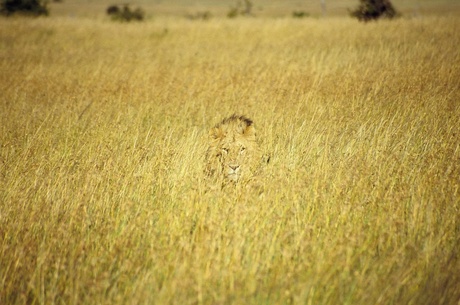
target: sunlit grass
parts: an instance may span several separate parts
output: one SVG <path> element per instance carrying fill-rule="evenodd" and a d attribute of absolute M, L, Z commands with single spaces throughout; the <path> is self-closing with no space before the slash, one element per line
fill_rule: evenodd
<path fill-rule="evenodd" d="M 0 19 L 0 255 L 0 304 L 365 304 L 457 304 L 460 299 L 459 222 L 460 185 L 459 20 L 455 18 L 402 19 L 365 24 L 346 18 L 318 20 L 269 19 L 213 20 L 205 23 L 162 18 L 139 24 L 117 24 L 105 20 L 34 19 Z M 208 128 L 234 112 L 253 118 L 263 152 L 272 158 L 258 179 L 259 188 L 240 186 L 219 191 L 207 188 L 202 173 Z"/>

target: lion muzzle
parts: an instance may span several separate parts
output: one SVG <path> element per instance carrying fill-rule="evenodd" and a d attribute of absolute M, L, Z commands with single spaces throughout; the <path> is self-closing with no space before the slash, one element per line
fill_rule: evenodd
<path fill-rule="evenodd" d="M 230 163 L 228 164 L 227 165 L 227 170 L 226 175 L 229 180 L 236 181 L 239 179 L 241 174 L 240 167 L 238 164 Z"/>

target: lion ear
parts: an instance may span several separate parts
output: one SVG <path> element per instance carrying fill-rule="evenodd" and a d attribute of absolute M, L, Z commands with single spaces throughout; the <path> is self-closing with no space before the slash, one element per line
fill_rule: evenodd
<path fill-rule="evenodd" d="M 256 133 L 255 129 L 253 125 L 246 126 L 243 131 L 243 135 L 247 137 L 255 138 Z"/>
<path fill-rule="evenodd" d="M 225 136 L 225 135 L 222 129 L 217 127 L 213 127 L 209 132 L 209 135 L 211 139 L 215 140 L 224 138 Z"/>

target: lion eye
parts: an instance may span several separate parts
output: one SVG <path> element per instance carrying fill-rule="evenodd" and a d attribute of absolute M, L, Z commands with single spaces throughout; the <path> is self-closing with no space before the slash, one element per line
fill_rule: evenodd
<path fill-rule="evenodd" d="M 241 154 L 245 153 L 246 149 L 245 147 L 241 147 L 240 150 L 240 154 Z"/>

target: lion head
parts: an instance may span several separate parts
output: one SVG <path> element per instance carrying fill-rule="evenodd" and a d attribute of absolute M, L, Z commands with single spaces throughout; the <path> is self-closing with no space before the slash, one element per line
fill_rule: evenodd
<path fill-rule="evenodd" d="M 259 150 L 256 141 L 256 134 L 253 121 L 246 117 L 234 114 L 213 127 L 209 133 L 209 139 L 210 141 L 206 156 L 206 173 L 210 176 L 216 176 L 232 182 L 236 182 L 250 177 L 253 172 L 258 159 Z"/>

